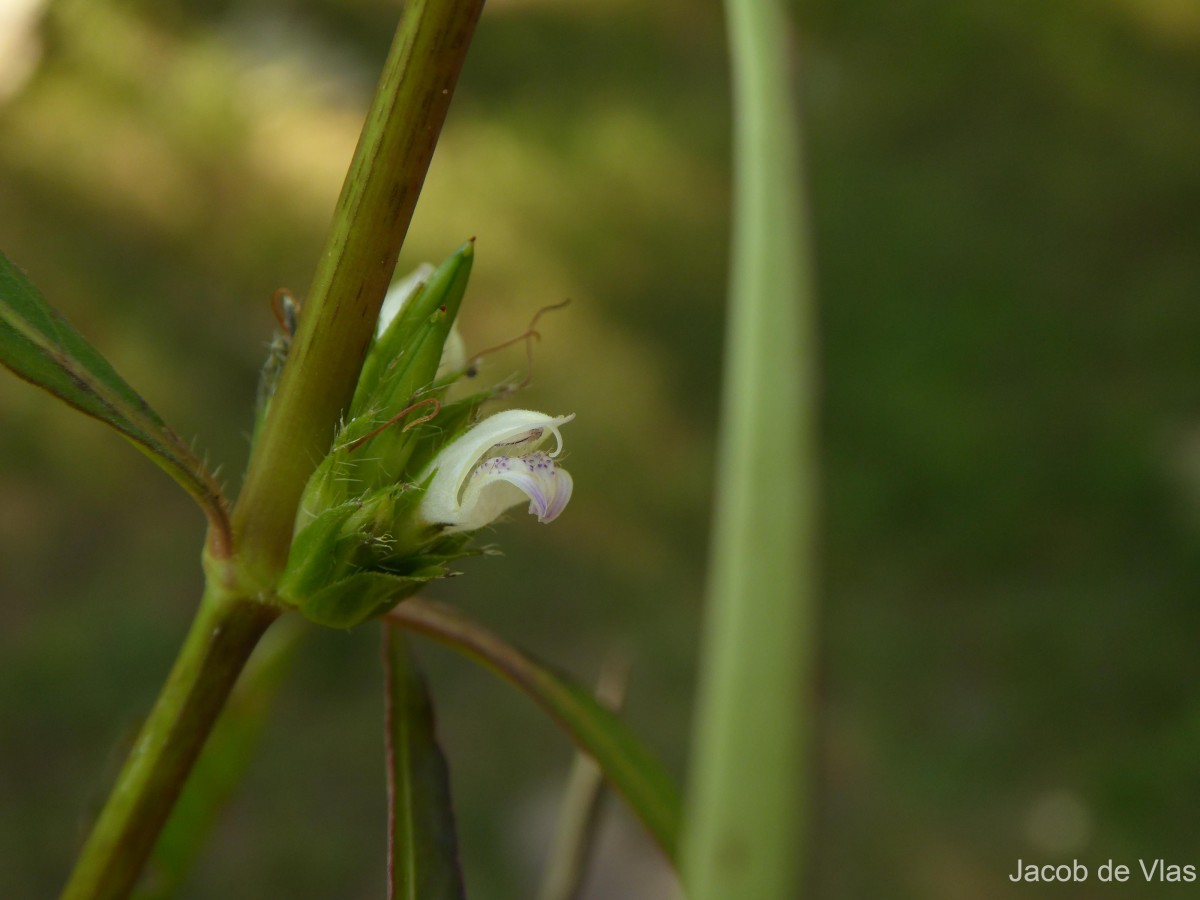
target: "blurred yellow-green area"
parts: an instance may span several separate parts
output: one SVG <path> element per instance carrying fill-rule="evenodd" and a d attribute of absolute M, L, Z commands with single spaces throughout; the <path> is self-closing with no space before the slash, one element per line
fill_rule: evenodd
<path fill-rule="evenodd" d="M 1056 886 L 1057 897 L 1176 897 L 1189 887 L 1143 882 L 1137 860 L 1200 864 L 1195 808 L 1200 785 L 1200 7 L 1191 0 L 815 1 L 796 5 L 820 294 L 823 386 L 822 665 L 813 890 L 818 898 L 1017 898 L 1047 889 L 1008 881 L 1018 861 L 1087 863 L 1090 882 Z M 712 2 L 492 0 L 481 22 L 401 263 L 405 270 L 478 237 L 475 271 L 461 321 L 469 348 L 484 349 L 522 332 L 537 308 L 571 297 L 571 306 L 540 321 L 532 384 L 520 404 L 577 417 L 564 432 L 577 495 L 550 528 L 521 515 L 493 532 L 505 557 L 467 560 L 464 576 L 429 591 L 588 681 L 614 647 L 634 658 L 628 719 L 683 778 L 702 596 L 719 375 L 730 192 L 727 69 L 720 7 Z M 303 297 L 398 9 L 380 0 L 205 1 L 0 0 L 0 247 L 236 487 L 245 462 L 257 374 L 272 327 L 269 297 L 284 285 Z M 54 896 L 182 638 L 199 591 L 203 519 L 184 494 L 126 443 L 11 376 L 0 377 L 0 897 Z M 384 890 L 385 803 L 378 629 L 309 633 L 268 716 L 261 745 L 180 894 L 183 898 L 379 898 Z M 423 646 L 451 764 L 468 890 L 476 900 L 532 897 L 570 758 L 568 742 L 522 696 L 441 649 Z M 611 803 L 587 900 L 665 898 L 672 884 L 648 839 Z M 1097 886 L 1094 869 L 1109 858 L 1134 869 L 1130 884 Z M 522 350 L 491 357 L 485 375 L 497 379 L 525 369 Z"/>

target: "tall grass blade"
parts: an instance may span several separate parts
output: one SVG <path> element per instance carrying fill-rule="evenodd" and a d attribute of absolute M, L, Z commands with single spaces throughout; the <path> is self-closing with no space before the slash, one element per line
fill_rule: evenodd
<path fill-rule="evenodd" d="M 813 306 L 804 200 L 800 183 L 800 127 L 790 68 L 791 27 L 783 0 L 726 0 L 733 73 L 735 169 L 732 262 L 712 563 L 688 799 L 683 874 L 690 900 L 794 900 L 799 897 L 805 848 L 806 790 L 814 644 L 813 546 L 816 484 Z"/>

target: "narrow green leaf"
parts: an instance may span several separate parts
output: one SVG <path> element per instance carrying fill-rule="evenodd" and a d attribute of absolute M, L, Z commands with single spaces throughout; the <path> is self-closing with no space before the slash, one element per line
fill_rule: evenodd
<path fill-rule="evenodd" d="M 816 545 L 817 431 L 816 331 L 805 196 L 801 186 L 800 119 L 794 90 L 791 5 L 781 0 L 726 0 L 733 78 L 735 162 L 732 259 L 711 565 L 689 784 L 683 878 L 690 900 L 776 900 L 801 897 L 807 853 L 808 791 L 816 645 L 815 549 Z"/>
<path fill-rule="evenodd" d="M 0 253 L 0 362 L 20 377 L 44 389 L 84 413 L 106 423 L 123 434 L 189 492 L 209 517 L 216 551 L 229 548 L 226 502 L 214 477 L 190 448 L 86 340 L 48 305 L 28 278 Z"/>
<path fill-rule="evenodd" d="M 432 704 L 425 682 L 414 661 L 404 635 L 395 623 L 383 622 L 383 655 L 386 679 L 386 728 L 388 764 L 389 816 L 388 900 L 464 900 L 465 892 L 459 864 L 447 765 L 436 741 Z"/>
<path fill-rule="evenodd" d="M 418 598 L 410 598 L 391 611 L 387 617 L 403 627 L 427 635 L 479 663 L 520 688 L 557 721 L 579 747 L 591 755 L 667 855 L 674 862 L 680 831 L 680 803 L 677 788 L 665 770 L 620 718 L 597 701 L 588 690 L 507 643 L 454 609 Z"/>

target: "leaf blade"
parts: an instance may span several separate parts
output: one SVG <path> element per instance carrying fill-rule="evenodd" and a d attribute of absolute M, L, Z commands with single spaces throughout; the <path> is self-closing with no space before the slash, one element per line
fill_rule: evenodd
<path fill-rule="evenodd" d="M 406 637 L 395 623 L 384 621 L 383 626 L 383 654 L 386 683 L 386 703 L 389 811 L 388 900 L 466 900 L 459 864 L 447 766 L 435 737 L 432 704 L 424 679 L 413 661 Z"/>
<path fill-rule="evenodd" d="M 675 864 L 680 831 L 681 805 L 678 789 L 664 769 L 616 714 L 605 708 L 590 691 L 509 644 L 453 608 L 418 598 L 407 599 L 385 616 L 397 624 L 430 637 L 481 664 L 522 690 L 567 731 L 570 737 L 596 760 L 617 792 L 621 794 L 671 862 Z"/>
<path fill-rule="evenodd" d="M 191 449 L 91 345 L 45 302 L 39 291 L 7 257 L 0 252 L 0 363 L 19 377 L 51 393 L 79 411 L 107 424 L 122 434 L 190 493 L 207 515 L 217 537 L 228 536 L 227 504 L 215 478 Z"/>
<path fill-rule="evenodd" d="M 688 824 L 682 878 L 691 900 L 766 900 L 800 896 L 811 861 L 810 819 L 820 598 L 815 575 L 819 554 L 820 430 L 817 422 L 821 395 L 817 355 L 819 337 L 808 206 L 802 178 L 802 117 L 797 114 L 793 5 L 779 0 L 725 0 L 732 73 L 734 173 L 729 296 L 707 596 L 689 769 Z"/>

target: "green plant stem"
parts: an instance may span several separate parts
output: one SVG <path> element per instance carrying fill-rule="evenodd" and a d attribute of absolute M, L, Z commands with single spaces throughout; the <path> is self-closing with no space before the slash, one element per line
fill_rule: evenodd
<path fill-rule="evenodd" d="M 709 595 L 683 853 L 683 879 L 691 900 L 793 900 L 800 897 L 806 835 L 809 732 L 812 719 L 811 679 L 815 644 L 814 540 L 816 499 L 814 314 L 803 191 L 800 184 L 800 118 L 792 87 L 790 25 L 783 0 L 726 0 L 733 74 L 735 179 L 734 229 L 726 362 Z"/>
<path fill-rule="evenodd" d="M 306 481 L 326 452 L 338 419 L 349 401 L 484 0 L 408 0 L 341 194 L 329 237 L 302 312 L 300 326 L 266 420 L 251 455 L 246 481 L 232 516 L 233 548 L 210 541 L 205 560 L 210 584 L 177 662 L 82 852 L 62 897 L 66 900 L 116 900 L 129 894 L 246 660 L 280 609 L 272 603 L 274 584 L 287 559 L 298 501 Z"/>
<path fill-rule="evenodd" d="M 118 900 L 129 893 L 246 660 L 280 609 L 271 602 L 274 584 L 287 559 L 298 501 L 307 479 L 327 450 L 337 421 L 349 401 L 484 0 L 408 0 L 334 215 L 333 224 L 301 317 L 301 323 L 265 423 L 251 455 L 246 481 L 233 513 L 233 553 L 211 543 L 206 554 L 209 585 L 192 628 L 168 680 L 82 852 L 62 897 L 66 900 Z"/>
<path fill-rule="evenodd" d="M 242 571 L 249 584 L 269 588 L 286 562 L 297 504 L 306 481 L 327 452 L 337 420 L 350 401 L 364 357 L 480 12 L 484 0 L 408 0 L 334 214 L 333 224 L 300 317 L 300 324 L 262 433 L 253 450 L 243 491 L 233 513 L 233 528 Z"/>
<path fill-rule="evenodd" d="M 268 708 L 272 704 L 303 643 L 313 630 L 300 616 L 284 616 L 273 623 L 244 668 L 156 842 L 137 891 L 137 900 L 169 900 L 180 895 L 182 886 L 201 855 L 202 849 L 255 757 L 266 724 Z"/>
<path fill-rule="evenodd" d="M 182 650 L 155 704 L 82 851 L 62 896 L 63 900 L 117 900 L 129 894 L 234 683 L 261 636 L 281 611 L 277 606 L 211 591 L 205 593 Z"/>

